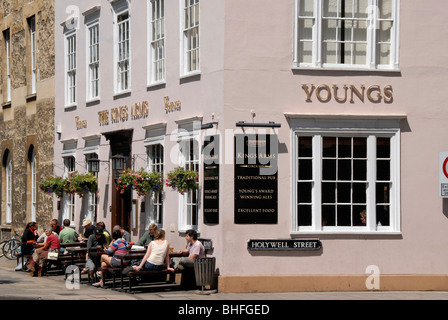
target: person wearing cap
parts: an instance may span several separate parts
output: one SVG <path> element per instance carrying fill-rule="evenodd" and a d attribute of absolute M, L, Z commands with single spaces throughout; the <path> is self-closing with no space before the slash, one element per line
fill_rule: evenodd
<path fill-rule="evenodd" d="M 87 241 L 87 249 L 86 266 L 84 270 L 82 270 L 82 274 L 89 272 L 92 277 L 95 271 L 99 269 L 100 263 L 101 254 L 107 247 L 107 241 L 105 236 L 103 232 L 103 228 L 100 226 L 96 226 L 94 229 L 94 233 L 90 235 Z"/>
<path fill-rule="evenodd" d="M 87 218 L 86 217 L 83 221 L 82 226 L 84 228 L 84 232 L 83 236 L 78 239 L 81 241 L 87 241 L 90 235 L 91 235 L 94 233 L 94 229 L 95 227 L 92 223 L 91 219 Z"/>

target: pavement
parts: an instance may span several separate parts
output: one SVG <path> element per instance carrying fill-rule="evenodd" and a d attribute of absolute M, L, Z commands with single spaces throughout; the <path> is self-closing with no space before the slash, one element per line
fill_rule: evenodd
<path fill-rule="evenodd" d="M 323 302 L 328 301 L 382 301 L 395 300 L 412 301 L 414 307 L 414 301 L 425 301 L 448 300 L 448 292 L 442 291 L 375 291 L 353 292 L 306 292 L 264 293 L 224 293 L 216 292 L 204 295 L 200 290 L 181 290 L 179 286 L 175 285 L 152 288 L 144 288 L 132 294 L 108 288 L 96 288 L 91 285 L 83 278 L 78 286 L 71 283 L 67 283 L 63 274 L 54 274 L 41 277 L 31 277 L 28 272 L 15 271 L 16 261 L 12 261 L 2 257 L 0 261 L 0 305 L 13 303 L 16 301 L 39 302 L 59 300 L 58 304 L 65 302 L 71 305 L 75 301 L 100 301 L 112 303 L 116 301 L 145 301 L 144 309 L 153 304 L 164 306 L 163 301 L 170 301 L 169 310 L 174 313 L 185 312 L 191 306 L 205 306 L 213 305 L 220 316 L 224 315 L 222 308 L 223 304 L 252 304 L 267 305 L 271 307 L 271 316 L 276 308 L 283 312 L 288 309 L 294 309 L 301 303 L 308 303 L 315 301 Z M 240 316 L 248 310 L 234 311 Z M 196 317 L 198 310 L 192 310 Z M 257 311 L 262 312 L 262 308 Z"/>

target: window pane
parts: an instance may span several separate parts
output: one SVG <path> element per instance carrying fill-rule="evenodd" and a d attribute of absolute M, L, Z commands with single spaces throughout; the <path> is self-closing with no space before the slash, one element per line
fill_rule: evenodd
<path fill-rule="evenodd" d="M 351 180 L 352 176 L 351 160 L 338 160 L 338 180 Z"/>
<path fill-rule="evenodd" d="M 298 226 L 311 226 L 312 224 L 312 214 L 311 205 L 299 205 L 298 208 Z"/>
<path fill-rule="evenodd" d="M 336 180 L 336 160 L 326 159 L 325 158 L 322 162 L 323 166 L 323 170 L 322 175 L 323 180 Z"/>
<path fill-rule="evenodd" d="M 350 138 L 340 137 L 342 138 L 338 138 L 338 157 L 341 158 L 347 158 L 351 157 L 351 138 Z"/>
<path fill-rule="evenodd" d="M 336 183 L 326 182 L 324 183 L 322 183 L 322 203 L 326 204 L 335 203 L 336 201 Z"/>
<path fill-rule="evenodd" d="M 336 138 L 328 137 L 324 137 L 323 140 L 323 157 L 336 157 Z"/>
<path fill-rule="evenodd" d="M 338 15 L 338 0 L 325 0 L 324 3 L 324 9 L 323 13 L 324 17 L 337 17 Z"/>
<path fill-rule="evenodd" d="M 340 226 L 351 226 L 351 207 L 347 205 L 345 206 L 337 206 L 337 225 Z"/>
<path fill-rule="evenodd" d="M 311 180 L 312 178 L 312 160 L 299 160 L 299 180 Z"/>
<path fill-rule="evenodd" d="M 362 219 L 362 217 L 366 218 L 365 206 L 353 206 L 353 225 L 356 226 L 366 226 L 366 222 L 362 222 L 365 221 L 366 221 L 366 219 Z"/>
<path fill-rule="evenodd" d="M 388 204 L 389 202 L 389 183 L 376 183 L 376 203 L 379 204 Z"/>
<path fill-rule="evenodd" d="M 384 181 L 390 180 L 390 161 L 388 160 L 378 160 L 377 163 L 377 180 Z"/>
<path fill-rule="evenodd" d="M 306 182 L 302 183 L 298 183 L 298 203 L 302 204 L 303 203 L 308 203 L 308 204 L 312 202 L 312 187 L 311 182 Z"/>
<path fill-rule="evenodd" d="M 312 138 L 310 137 L 299 137 L 299 157 L 312 157 Z"/>
<path fill-rule="evenodd" d="M 351 184 L 349 183 L 338 183 L 337 186 L 337 202 L 340 203 L 350 203 L 351 201 Z"/>
<path fill-rule="evenodd" d="M 367 178 L 367 160 L 354 160 L 353 163 L 353 180 L 356 181 L 365 181 Z"/>
<path fill-rule="evenodd" d="M 314 0 L 302 0 L 300 1 L 299 2 L 299 16 L 311 16 L 311 18 L 314 14 Z"/>
<path fill-rule="evenodd" d="M 377 221 L 377 225 L 382 226 L 390 226 L 390 207 L 386 205 L 376 206 Z"/>
<path fill-rule="evenodd" d="M 354 1 L 355 5 L 354 16 L 356 18 L 362 18 L 367 19 L 368 17 L 368 0 L 356 0 Z"/>
<path fill-rule="evenodd" d="M 335 226 L 336 224 L 336 207 L 333 205 L 323 205 L 322 208 L 322 226 Z"/>
<path fill-rule="evenodd" d="M 364 183 L 353 183 L 352 187 L 353 189 L 352 202 L 358 204 L 362 204 L 366 203 L 366 189 L 367 185 Z"/>
<path fill-rule="evenodd" d="M 390 138 L 377 138 L 377 158 L 381 159 L 385 159 L 390 158 Z"/>
<path fill-rule="evenodd" d="M 379 17 L 382 19 L 391 19 L 392 17 L 392 1 L 394 0 L 381 0 L 383 1 L 378 1 Z"/>
<path fill-rule="evenodd" d="M 367 139 L 365 138 L 353 138 L 353 157 L 356 158 L 366 158 L 367 156 Z"/>

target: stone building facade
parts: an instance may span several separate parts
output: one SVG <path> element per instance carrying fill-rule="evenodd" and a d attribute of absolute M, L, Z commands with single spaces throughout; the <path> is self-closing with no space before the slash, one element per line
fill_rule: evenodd
<path fill-rule="evenodd" d="M 0 233 L 1 239 L 8 237 L 15 231 L 21 235 L 27 222 L 36 221 L 40 228 L 49 224 L 52 217 L 53 207 L 52 198 L 38 190 L 40 178 L 53 174 L 54 109 L 54 72 L 55 68 L 54 51 L 54 0 L 9 0 L 0 2 L 0 67 L 1 90 L 0 95 L 0 148 L 2 163 L 0 200 L 1 198 Z"/>

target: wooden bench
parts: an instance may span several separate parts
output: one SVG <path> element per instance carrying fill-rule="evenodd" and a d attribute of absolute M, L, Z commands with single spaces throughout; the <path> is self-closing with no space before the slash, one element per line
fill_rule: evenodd
<path fill-rule="evenodd" d="M 175 281 L 174 276 L 176 274 L 183 274 L 185 270 L 175 269 L 174 271 L 170 271 L 166 269 L 165 269 L 158 271 L 154 271 L 142 270 L 138 271 L 132 270 L 128 272 L 124 275 L 128 280 L 128 288 L 127 292 L 132 294 L 133 292 L 133 287 L 134 281 L 137 277 L 141 277 L 139 284 L 140 283 L 141 283 L 144 277 L 150 277 L 152 278 L 163 275 L 168 276 L 169 274 L 169 280 L 167 280 L 167 283 L 172 283 Z M 182 282 L 181 285 L 182 287 Z"/>

